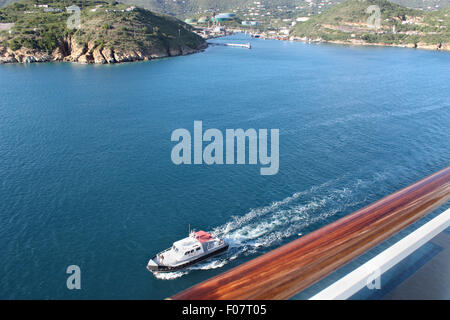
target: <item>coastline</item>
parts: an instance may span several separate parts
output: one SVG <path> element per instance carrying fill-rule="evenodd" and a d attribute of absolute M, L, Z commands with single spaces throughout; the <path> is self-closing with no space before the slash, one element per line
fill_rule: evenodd
<path fill-rule="evenodd" d="M 209 46 L 206 41 L 195 48 L 184 46 L 180 46 L 175 48 L 169 47 L 164 50 L 139 49 L 137 50 L 132 49 L 126 50 L 115 50 L 107 47 L 102 48 L 92 43 L 83 45 L 79 45 L 71 39 L 64 39 L 59 46 L 50 54 L 35 49 L 21 48 L 15 51 L 8 47 L 4 47 L 0 46 L 0 64 L 15 63 L 20 63 L 24 64 L 31 63 L 58 62 L 68 62 L 84 64 L 115 64 L 120 63 L 146 61 L 164 58 L 187 55 L 202 52 Z"/>
<path fill-rule="evenodd" d="M 329 43 L 341 45 L 360 46 L 368 46 L 391 47 L 396 47 L 405 48 L 426 50 L 439 51 L 450 51 L 450 44 L 446 43 L 440 45 L 434 44 L 419 43 L 415 44 L 400 44 L 378 43 L 371 43 L 363 41 L 357 40 L 352 41 L 332 40 L 329 41 L 321 39 L 316 39 L 314 40 L 310 39 L 304 40 L 306 39 L 293 39 L 289 41 L 303 42 L 308 43 Z"/>
<path fill-rule="evenodd" d="M 100 48 L 90 43 L 86 45 L 77 45 L 75 41 L 68 40 L 64 40 L 59 47 L 50 54 L 33 49 L 23 48 L 14 51 L 10 48 L 0 46 L 0 64 L 17 63 L 25 64 L 32 63 L 69 62 L 83 64 L 117 64 L 121 63 L 147 61 L 165 58 L 188 55 L 203 52 L 209 45 L 206 41 L 194 49 L 186 46 L 175 48 L 168 48 L 165 50 L 118 50 L 116 51 L 110 48 Z M 275 37 L 265 37 L 265 39 L 284 41 L 291 41 L 307 43 L 325 43 L 350 46 L 365 46 L 394 47 L 436 51 L 446 51 L 450 52 L 450 44 L 446 43 L 440 45 L 423 43 L 407 44 L 371 43 L 359 40 L 348 41 L 338 40 L 308 39 L 291 37 L 287 39 L 282 39 Z M 221 35 L 204 39 L 207 40 L 221 37 Z M 235 34 L 234 30 L 229 34 Z"/>
<path fill-rule="evenodd" d="M 371 43 L 361 40 L 352 40 L 348 41 L 340 40 L 325 40 L 321 38 L 311 39 L 313 38 L 303 38 L 292 36 L 288 37 L 288 36 L 283 37 L 277 36 L 263 36 L 257 33 L 250 33 L 251 38 L 270 39 L 268 40 L 288 41 L 294 42 L 313 43 L 328 43 L 341 45 L 354 46 L 369 46 L 390 47 L 394 47 L 416 49 L 438 51 L 450 51 L 450 43 L 434 44 L 430 44 L 422 42 L 418 42 L 417 44 L 409 43 L 409 44 Z M 227 31 L 227 35 L 239 33 L 246 33 L 241 30 L 231 29 Z M 211 38 L 217 38 L 216 36 Z"/>

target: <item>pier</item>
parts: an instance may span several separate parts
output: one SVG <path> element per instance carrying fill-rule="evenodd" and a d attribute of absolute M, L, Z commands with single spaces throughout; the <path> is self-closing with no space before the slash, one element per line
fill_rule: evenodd
<path fill-rule="evenodd" d="M 241 44 L 243 43 L 222 43 L 212 42 L 208 42 L 209 45 L 224 46 L 237 47 L 251 49 L 251 44 L 249 43 Z"/>
<path fill-rule="evenodd" d="M 241 47 L 251 49 L 251 44 L 249 43 L 244 44 L 234 43 L 227 43 L 223 44 L 226 46 Z"/>

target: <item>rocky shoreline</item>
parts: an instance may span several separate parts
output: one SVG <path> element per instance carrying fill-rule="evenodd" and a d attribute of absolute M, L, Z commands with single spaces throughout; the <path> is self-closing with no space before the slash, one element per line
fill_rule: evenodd
<path fill-rule="evenodd" d="M 73 62 L 85 64 L 109 64 L 149 60 L 177 56 L 192 54 L 202 51 L 208 46 L 206 42 L 202 43 L 196 48 L 185 46 L 170 47 L 166 48 L 158 47 L 134 49 L 114 49 L 107 47 L 98 46 L 91 42 L 84 44 L 80 44 L 73 38 L 64 38 L 59 41 L 59 46 L 50 54 L 35 49 L 21 48 L 17 50 L 13 50 L 8 47 L 4 47 L 0 46 L 0 64 L 11 63 L 29 63 L 52 62 Z"/>
<path fill-rule="evenodd" d="M 316 39 L 306 37 L 302 38 L 294 37 L 290 37 L 289 40 L 291 41 L 295 41 L 307 43 L 329 43 L 342 45 L 363 46 L 373 46 L 392 47 L 396 47 L 418 49 L 427 50 L 446 51 L 450 51 L 450 43 L 434 44 L 430 44 L 422 42 L 419 42 L 415 44 L 410 43 L 408 44 L 379 43 L 370 43 L 363 40 L 354 39 L 346 41 L 344 40 L 325 40 L 321 38 L 314 38 Z"/>
<path fill-rule="evenodd" d="M 416 44 L 400 44 L 378 43 L 369 43 L 364 41 L 356 40 L 351 41 L 316 41 L 319 42 L 338 44 L 345 45 L 368 46 L 375 46 L 392 47 L 396 47 L 409 48 L 427 50 L 446 51 L 450 51 L 450 43 L 444 43 L 439 45 L 435 44 L 429 44 L 420 42 Z"/>

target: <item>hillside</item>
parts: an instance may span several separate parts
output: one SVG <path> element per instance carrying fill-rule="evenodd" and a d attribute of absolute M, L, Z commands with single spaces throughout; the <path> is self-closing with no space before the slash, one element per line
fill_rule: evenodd
<path fill-rule="evenodd" d="M 324 41 L 340 43 L 394 45 L 435 49 L 448 49 L 450 42 L 450 8 L 438 11 L 428 12 L 406 8 L 385 0 L 349 0 L 332 8 L 321 14 L 313 17 L 305 22 L 297 24 L 291 33 L 292 36 L 306 40 Z M 370 6 L 378 6 L 380 10 L 380 18 L 377 25 L 374 20 L 375 10 L 367 11 Z"/>
<path fill-rule="evenodd" d="M 133 3 L 148 9 L 174 15 L 181 17 L 187 17 L 206 11 L 204 10 L 231 11 L 239 8 L 255 6 L 255 0 L 169 0 L 122 0 L 120 1 L 129 4 Z M 392 2 L 411 8 L 436 9 L 442 8 L 450 5 L 450 0 L 393 0 Z M 301 0 L 256 0 L 270 10 L 279 6 L 289 6 L 293 7 L 308 4 L 311 2 L 317 4 L 322 3 L 322 7 L 325 2 L 318 0 L 307 1 Z M 344 0 L 334 0 L 333 3 L 340 3 Z"/>
<path fill-rule="evenodd" d="M 265 5 L 269 9 L 279 6 L 286 6 L 295 7 L 296 5 L 305 4 L 306 2 L 302 0 L 179 0 L 175 1 L 171 0 L 119 0 L 122 2 L 130 4 L 133 3 L 148 9 L 173 15 L 180 17 L 189 17 L 209 11 L 212 12 L 229 12 L 246 7 L 255 6 L 255 1 Z"/>
<path fill-rule="evenodd" d="M 30 62 L 53 61 L 69 61 L 87 63 L 109 63 L 142 60 L 193 53 L 205 47 L 205 41 L 193 32 L 190 26 L 173 17 L 155 13 L 145 9 L 133 7 L 115 2 L 102 0 L 98 1 L 88 0 L 71 1 L 55 0 L 23 0 L 0 9 L 0 62 Z M 69 17 L 73 16 L 73 12 L 67 12 L 66 8 L 73 5 L 81 7 L 79 28 L 73 28 L 67 24 Z"/>
<path fill-rule="evenodd" d="M 202 13 L 206 10 L 227 11 L 231 11 L 240 8 L 254 6 L 255 0 L 168 0 L 120 0 L 119 2 L 136 5 L 154 11 L 168 14 L 183 18 L 192 16 L 196 14 Z M 411 8 L 420 8 L 428 10 L 434 10 L 443 8 L 450 5 L 450 0 L 392 0 L 392 2 Z M 269 8 L 275 8 L 278 6 L 299 6 L 311 3 L 310 2 L 318 4 L 323 2 L 319 0 L 312 0 L 308 2 L 301 0 L 259 0 L 259 2 Z M 18 0 L 0 0 L 0 8 L 3 6 Z M 343 2 L 343 0 L 334 0 L 333 3 L 338 3 Z"/>

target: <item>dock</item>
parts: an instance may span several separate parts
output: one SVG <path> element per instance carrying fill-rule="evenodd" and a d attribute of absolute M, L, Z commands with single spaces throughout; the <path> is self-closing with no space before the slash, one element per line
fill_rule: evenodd
<path fill-rule="evenodd" d="M 223 44 L 226 46 L 241 47 L 251 49 L 251 44 L 249 43 L 244 44 L 234 43 L 227 43 Z"/>

